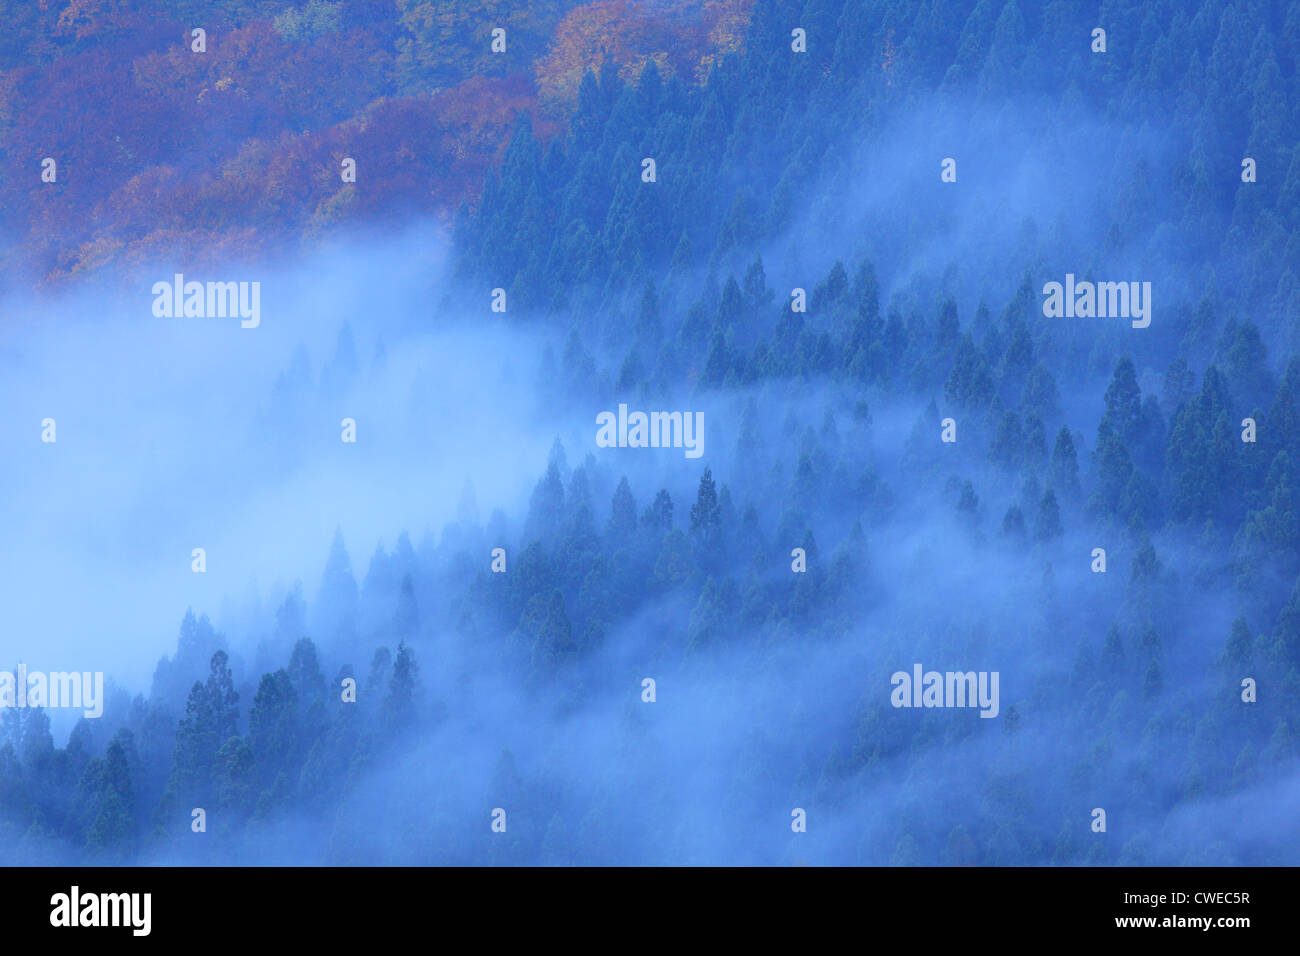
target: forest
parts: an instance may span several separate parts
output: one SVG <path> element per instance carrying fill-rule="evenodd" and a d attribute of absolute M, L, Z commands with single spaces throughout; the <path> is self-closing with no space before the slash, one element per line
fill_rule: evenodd
<path fill-rule="evenodd" d="M 27 417 L 0 426 L 7 535 L 0 596 L 15 618 L 0 655 L 52 670 L 108 659 L 103 717 L 72 719 L 43 708 L 0 707 L 0 859 L 7 863 L 426 865 L 1296 865 L 1300 843 L 1300 24 L 1300 0 L 735 0 L 178 2 L 45 0 L 18 8 L 0 43 L 0 269 L 4 277 L 0 400 Z M 151 315 L 149 285 L 174 273 L 262 280 L 261 327 Z M 998 712 L 891 705 L 891 674 L 933 669 L 1000 673 Z M 699 420 L 699 454 L 599 437 L 623 407 Z M 1129 316 L 1049 308 L 1066 279 L 1137 286 Z M 194 583 L 185 531 L 199 527 L 250 562 L 211 585 Z M 75 590 L 98 560 L 141 572 L 132 603 Z M 91 465 L 102 466 L 104 519 L 85 524 L 60 515 Z M 67 305 L 96 336 L 67 353 L 50 314 Z M 76 614 L 95 630 L 52 646 L 40 629 Z M 34 423 L 58 404 L 59 443 L 41 448 Z M 255 552 L 276 569 L 247 588 Z M 355 448 L 338 442 L 344 415 L 358 423 Z M 161 437 L 152 449 L 124 437 L 135 427 Z M 68 392 L 41 384 L 57 365 Z"/>

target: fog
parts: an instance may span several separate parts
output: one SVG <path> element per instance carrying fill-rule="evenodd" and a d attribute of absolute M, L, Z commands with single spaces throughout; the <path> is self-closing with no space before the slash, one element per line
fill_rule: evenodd
<path fill-rule="evenodd" d="M 60 669 L 104 670 L 129 687 L 144 691 L 158 657 L 175 649 L 175 623 L 187 604 L 214 614 L 223 598 L 280 592 L 295 579 L 318 582 L 336 525 L 363 555 L 408 527 L 413 535 L 454 519 L 460 492 L 470 477 L 486 501 L 515 501 L 534 480 L 502 457 L 544 462 L 553 428 L 531 395 L 538 352 L 534 333 L 485 321 L 470 328 L 424 324 L 421 333 L 403 332 L 429 315 L 428 294 L 443 252 L 430 241 L 407 235 L 382 243 L 344 243 L 306 258 L 298 268 L 273 276 L 234 263 L 211 278 L 263 281 L 262 325 L 242 330 L 236 318 L 153 318 L 149 285 L 185 267 L 175 262 L 141 270 L 134 295 L 119 281 L 5 304 L 3 402 L 10 411 L 2 425 L 9 466 L 2 474 L 8 544 L 3 556 L 3 600 L 11 618 L 7 654 Z M 338 336 L 346 323 L 354 336 L 355 355 L 338 355 Z M 317 386 L 322 374 L 338 377 L 338 394 L 323 400 Z M 359 422 L 355 446 L 340 441 L 344 416 Z M 191 572 L 191 548 L 207 550 L 207 573 Z M 42 443 L 42 419 L 56 420 L 56 442 Z"/>
<path fill-rule="evenodd" d="M 233 653 L 243 729 L 262 668 L 283 667 L 298 636 L 316 641 L 334 715 L 342 666 L 362 679 L 378 646 L 393 648 L 400 570 L 412 571 L 419 624 L 406 636 L 421 670 L 418 722 L 354 768 L 336 807 L 284 810 L 238 837 L 213 833 L 147 849 L 144 862 L 818 864 L 967 862 L 977 844 L 986 862 L 1097 862 L 1089 813 L 1106 808 L 1110 862 L 1294 863 L 1300 822 L 1279 818 L 1300 787 L 1294 756 L 1270 765 L 1229 796 L 1208 796 L 1188 780 L 1234 770 L 1241 747 L 1224 741 L 1220 767 L 1186 767 L 1187 742 L 1218 727 L 1238 683 L 1219 663 L 1237 606 L 1231 590 L 1195 579 L 1195 568 L 1220 559 L 1174 529 L 1149 529 L 1162 569 L 1135 599 L 1130 584 L 1143 539 L 1083 518 L 1080 502 L 1062 502 L 1063 537 L 1011 541 L 998 530 L 1013 501 L 1032 525 L 1038 497 L 984 454 L 997 423 L 948 408 L 941 384 L 856 390 L 826 376 L 783 385 L 695 388 L 684 377 L 659 394 L 622 395 L 614 386 L 627 344 L 601 345 L 606 313 L 543 322 L 489 309 L 490 291 L 456 287 L 447 241 L 432 225 L 389 235 L 354 233 L 273 266 L 233 262 L 213 270 L 171 260 L 30 297 L 9 294 L 0 331 L 0 485 L 6 545 L 0 555 L 5 658 L 37 669 L 103 671 L 130 696 L 147 695 L 158 658 L 173 654 L 185 609 L 209 616 Z M 851 150 L 781 241 L 718 266 L 717 282 L 761 252 L 775 301 L 752 334 L 771 333 L 795 286 L 811 289 L 841 259 L 851 277 L 864 256 L 875 264 L 882 312 L 933 319 L 951 294 L 964 332 L 983 302 L 996 323 L 1028 270 L 1038 310 L 1042 283 L 1066 274 L 1154 282 L 1152 328 L 1109 319 L 1034 320 L 1029 330 L 1056 377 L 1061 423 L 1075 432 L 1085 489 L 1105 389 L 1120 355 L 1132 355 L 1146 395 L 1175 355 L 1177 324 L 1210 285 L 1199 265 L 1162 256 L 1139 230 L 1107 246 L 1098 204 L 1121 194 L 1136 162 L 1165 163 L 1163 130 L 1137 137 L 1088 119 L 1055 136 L 1029 101 L 1021 109 L 965 107 L 962 120 L 917 114 Z M 626 475 L 640 515 L 662 487 L 672 495 L 675 529 L 685 530 L 705 466 L 730 498 L 724 545 L 699 558 L 705 597 L 673 574 L 662 535 L 606 542 L 614 557 L 589 575 L 582 528 L 604 541 L 614 487 Z M 149 287 L 179 271 L 194 279 L 262 282 L 260 327 L 224 318 L 154 318 Z M 623 402 L 633 409 L 704 412 L 704 450 L 596 447 L 596 415 Z M 924 669 L 1000 673 L 999 711 L 891 707 L 891 674 Z M 563 592 L 578 651 L 541 665 L 509 592 L 525 569 Z M 320 587 L 336 528 L 348 548 L 360 611 L 344 645 L 322 619 Z M 540 534 L 549 570 L 527 564 L 530 502 L 551 461 L 565 488 L 562 526 Z M 553 376 L 572 327 L 596 362 L 595 387 L 573 389 Z M 1159 626 L 1161 688 L 1144 697 L 1140 627 Z M 300 585 L 304 633 L 282 634 L 276 617 Z M 1059 234 L 1048 262 L 1029 259 L 1024 230 Z M 126 717 L 120 695 L 95 737 L 101 746 Z M 665 296 L 689 304 L 708 279 L 702 271 Z M 1120 626 L 1125 664 L 1103 656 L 1110 623 Z M 790 570 L 810 531 L 816 544 L 805 576 Z M 367 576 L 377 546 L 402 566 Z M 940 443 L 940 418 L 957 418 L 958 443 Z M 76 718 L 51 710 L 59 747 Z M 957 184 L 939 182 L 939 161 L 957 158 Z M 973 510 L 956 507 L 965 479 L 979 497 Z M 665 335 L 675 335 L 685 307 L 664 313 Z M 1089 570 L 1093 548 L 1107 549 L 1107 573 Z M 491 572 L 492 548 L 506 548 L 507 572 Z M 496 807 L 508 812 L 507 834 L 489 830 Z M 356 443 L 340 441 L 342 419 L 356 420 Z M 807 833 L 791 832 L 793 809 L 807 811 Z M 191 571 L 191 549 L 205 548 L 206 572 Z M 41 442 L 44 418 L 57 421 L 57 442 Z M 655 702 L 642 701 L 643 678 L 655 680 Z"/>

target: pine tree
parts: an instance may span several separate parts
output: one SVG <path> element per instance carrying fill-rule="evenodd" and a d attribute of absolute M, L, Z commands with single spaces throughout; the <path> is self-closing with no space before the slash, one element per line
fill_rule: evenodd
<path fill-rule="evenodd" d="M 373 654 L 367 678 L 358 700 L 364 699 L 367 705 L 376 704 L 382 701 L 387 688 L 392 670 L 392 656 L 387 647 L 379 647 Z"/>
<path fill-rule="evenodd" d="M 547 596 L 537 595 L 537 604 L 531 615 L 533 628 L 536 636 L 532 652 L 532 662 L 535 669 L 553 667 L 578 650 L 562 594 L 557 588 Z"/>
<path fill-rule="evenodd" d="M 1015 541 L 1024 539 L 1026 534 L 1026 527 L 1022 511 L 1017 505 L 1013 504 L 1009 508 L 1005 515 L 1002 524 L 1002 535 Z"/>
<path fill-rule="evenodd" d="M 1068 427 L 1062 426 L 1056 437 L 1051 456 L 1048 473 L 1048 481 L 1054 488 L 1060 488 L 1067 501 L 1076 503 L 1082 498 L 1076 448 Z"/>
<path fill-rule="evenodd" d="M 213 757 L 218 749 L 216 723 L 212 698 L 201 683 L 195 682 L 187 699 L 185 716 L 180 720 L 176 735 L 171 781 L 183 802 L 192 799 L 202 800 L 209 791 L 210 770 Z"/>
<path fill-rule="evenodd" d="M 297 747 L 297 702 L 292 683 L 287 672 L 281 669 L 262 677 L 249 714 L 249 743 L 264 779 L 295 761 Z"/>
<path fill-rule="evenodd" d="M 394 633 L 402 639 L 415 635 L 419 629 L 419 613 L 411 574 L 407 573 L 403 577 L 398 597 L 398 602 L 394 615 L 392 628 Z"/>
<path fill-rule="evenodd" d="M 1041 500 L 1034 525 L 1034 539 L 1041 542 L 1048 541 L 1061 537 L 1062 531 L 1059 508 L 1054 491 L 1048 487 Z"/>
<path fill-rule="evenodd" d="M 238 706 L 239 694 L 235 691 L 232 675 L 228 665 L 228 655 L 223 651 L 217 651 L 212 657 L 210 664 L 210 673 L 204 689 L 208 699 L 212 722 L 212 741 L 218 747 L 238 732 Z"/>
<path fill-rule="evenodd" d="M 636 505 L 626 476 L 622 476 L 614 494 L 611 504 L 611 512 L 606 533 L 612 538 L 619 542 L 634 535 L 637 527 Z"/>
<path fill-rule="evenodd" d="M 120 739 L 115 738 L 108 748 L 101 767 L 92 775 L 97 778 L 98 790 L 96 797 L 97 811 L 86 835 L 87 848 L 101 853 L 114 862 L 124 862 L 133 853 L 135 828 L 134 818 L 135 808 L 134 792 L 125 749 Z"/>
<path fill-rule="evenodd" d="M 404 643 L 399 643 L 383 707 L 384 725 L 397 729 L 405 729 L 415 722 L 419 693 L 419 668 L 411 648 Z"/>
<path fill-rule="evenodd" d="M 305 706 L 325 696 L 325 682 L 320 668 L 315 644 L 308 637 L 303 637 L 294 646 L 287 669 L 288 674 L 298 700 Z"/>
<path fill-rule="evenodd" d="M 526 524 L 525 541 L 549 540 L 558 533 L 563 519 L 564 507 L 564 488 L 557 463 L 553 460 L 549 465 L 545 476 L 538 481 L 531 498 Z"/>
<path fill-rule="evenodd" d="M 1232 623 L 1229 637 L 1225 647 L 1225 660 L 1232 665 L 1244 665 L 1249 661 L 1252 651 L 1253 642 L 1247 623 L 1243 617 L 1238 616 Z"/>
<path fill-rule="evenodd" d="M 314 610 L 313 626 L 316 632 L 326 636 L 338 634 L 346 640 L 354 633 L 358 610 L 358 591 L 349 556 L 340 529 L 336 527 Z"/>
<path fill-rule="evenodd" d="M 1102 420 L 1118 437 L 1126 446 L 1141 440 L 1143 427 L 1141 395 L 1133 362 L 1125 355 L 1117 364 L 1113 378 L 1105 393 L 1105 413 Z M 1099 446 L 1101 443 L 1101 428 L 1099 427 Z"/>
<path fill-rule="evenodd" d="M 642 523 L 656 532 L 662 534 L 672 529 L 673 521 L 673 504 L 670 496 L 666 489 L 659 489 L 652 503 L 643 516 Z"/>
<path fill-rule="evenodd" d="M 720 512 L 715 484 L 713 480 L 710 468 L 706 467 L 699 484 L 696 502 L 690 510 L 690 528 L 692 535 L 703 544 L 711 544 L 716 541 L 720 528 Z"/>

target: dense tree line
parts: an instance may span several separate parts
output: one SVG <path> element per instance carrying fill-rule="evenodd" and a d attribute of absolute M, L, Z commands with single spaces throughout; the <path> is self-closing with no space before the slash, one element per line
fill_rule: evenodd
<path fill-rule="evenodd" d="M 0 851 L 20 861 L 86 853 L 107 860 L 240 857 L 276 842 L 292 818 L 326 861 L 623 862 L 692 861 L 691 836 L 672 831 L 657 850 L 623 840 L 615 786 L 636 772 L 628 754 L 593 770 L 595 794 L 561 794 L 560 774 L 499 751 L 487 791 L 525 809 L 508 842 L 477 843 L 454 806 L 415 810 L 383 840 L 365 831 L 350 802 L 372 773 L 437 740 L 468 669 L 459 648 L 477 648 L 547 716 L 572 712 L 624 675 L 603 670 L 611 640 L 646 612 L 661 616 L 663 659 L 692 677 L 770 674 L 873 616 L 881 656 L 966 651 L 1002 624 L 1026 645 L 1066 644 L 1068 689 L 1026 688 L 1004 702 L 998 758 L 979 768 L 966 802 L 926 816 L 921 777 L 936 749 L 973 743 L 982 730 L 897 719 L 884 692 L 864 691 L 844 720 L 828 728 L 816 708 L 778 710 L 792 753 L 754 731 L 730 772 L 738 814 L 762 815 L 753 795 L 769 784 L 825 806 L 847 806 L 905 765 L 895 833 L 837 851 L 858 862 L 1294 862 L 1290 849 L 1182 840 L 1169 822 L 1176 807 L 1243 793 L 1300 756 L 1300 363 L 1295 356 L 1300 251 L 1300 3 L 1107 3 L 1108 55 L 1088 52 L 1098 12 L 1073 3 L 811 1 L 800 8 L 757 0 L 743 43 L 695 85 L 647 58 L 631 78 L 612 60 L 584 74 L 563 133 L 546 138 L 523 116 L 478 202 L 465 203 L 455 227 L 460 282 L 448 305 L 486 307 L 488 289 L 506 288 L 511 319 L 557 328 L 565 343 L 541 377 L 549 400 L 583 414 L 619 396 L 733 401 L 690 485 L 665 487 L 557 441 L 524 515 L 479 518 L 471 500 L 439 536 L 377 550 L 360 581 L 338 536 L 315 598 L 288 593 L 255 652 L 241 656 L 203 617 L 185 616 L 176 654 L 160 663 L 149 696 L 117 694 L 101 722 L 82 721 L 60 749 L 42 712 L 6 712 L 0 756 Z M 1137 134 L 1145 126 L 1171 131 L 1182 154 L 1159 169 L 1121 155 L 1111 178 L 1131 185 L 1105 212 L 1100 235 L 1132 257 L 1155 248 L 1205 280 L 1139 340 L 1044 322 L 1038 290 L 1058 261 L 1048 229 L 1029 230 L 1011 294 L 951 289 L 937 276 L 908 287 L 891 269 L 927 240 L 902 228 L 878 256 L 845 247 L 806 281 L 807 312 L 794 312 L 761 253 L 786 234 L 810 235 L 797 210 L 846 194 L 853 167 L 842 130 L 882 128 L 918 103 L 994 105 L 1015 94 Z M 908 519 L 941 514 L 943 545 L 1007 570 L 1007 604 L 927 611 L 934 633 L 914 648 L 906 617 L 936 587 L 923 560 L 899 557 Z M 1121 841 L 1086 844 L 1086 810 L 1109 793 L 1118 805 L 1140 793 L 1145 816 Z M 1027 744 L 1067 735 L 1096 742 L 1068 755 L 1059 775 L 1028 774 Z M 642 790 L 646 827 L 671 826 L 672 775 Z M 1107 590 L 1081 608 L 1076 600 L 1092 547 L 1108 550 Z M 287 399 L 342 387 L 308 372 L 285 385 Z M 1200 615 L 1204 594 L 1221 596 L 1233 613 L 1214 631 Z M 617 729 L 634 743 L 654 738 L 646 717 L 627 715 Z M 901 443 L 882 437 L 883 416 L 909 414 Z M 1270 181 L 1242 183 L 1240 157 L 1254 155 Z M 639 161 L 655 156 L 663 189 L 644 188 Z M 205 808 L 211 841 L 190 840 L 193 808 Z M 1239 695 L 1246 675 L 1268 690 L 1247 708 Z M 808 54 L 791 57 L 791 25 L 808 30 Z M 350 337 L 342 339 L 333 370 L 356 365 Z M 951 448 L 938 439 L 946 416 L 961 429 Z M 510 570 L 494 574 L 488 555 L 504 546 Z M 790 573 L 791 549 L 803 548 L 808 572 Z"/>

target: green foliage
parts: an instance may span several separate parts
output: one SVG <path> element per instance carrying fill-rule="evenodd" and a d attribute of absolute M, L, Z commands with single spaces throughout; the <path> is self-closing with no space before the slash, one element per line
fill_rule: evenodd
<path fill-rule="evenodd" d="M 284 38 L 293 42 L 310 42 L 328 34 L 335 33 L 342 29 L 344 3 L 327 0 L 309 0 L 304 5 L 292 7 L 275 17 L 272 22 L 276 31 Z"/>

